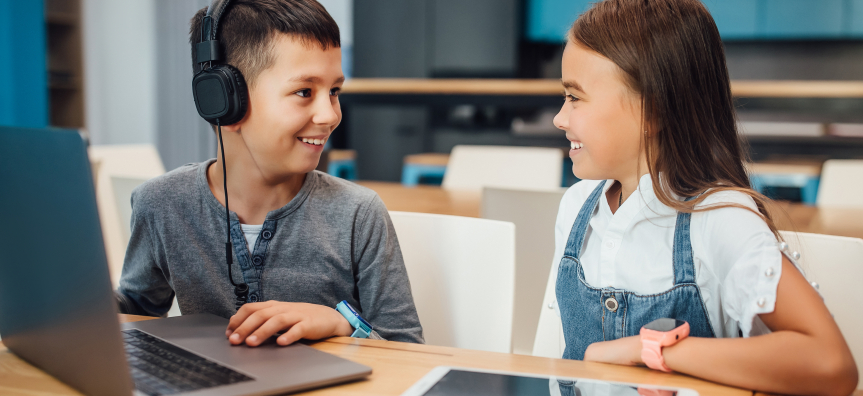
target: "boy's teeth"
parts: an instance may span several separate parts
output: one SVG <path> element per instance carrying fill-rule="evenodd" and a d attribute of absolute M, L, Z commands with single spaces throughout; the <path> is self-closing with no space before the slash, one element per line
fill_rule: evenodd
<path fill-rule="evenodd" d="M 574 149 L 572 150 L 583 148 L 583 143 L 572 142 L 571 140 L 571 149 Z"/>
<path fill-rule="evenodd" d="M 571 149 L 574 149 L 572 150 L 576 149 L 576 144 L 575 142 L 571 142 Z"/>

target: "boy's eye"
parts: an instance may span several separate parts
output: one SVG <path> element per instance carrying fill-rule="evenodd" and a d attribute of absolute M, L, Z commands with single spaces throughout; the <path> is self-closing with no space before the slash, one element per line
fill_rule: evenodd
<path fill-rule="evenodd" d="M 296 92 L 294 93 L 297 95 L 304 98 L 308 98 L 312 96 L 311 95 L 312 90 L 310 89 L 303 89 Z"/>
<path fill-rule="evenodd" d="M 330 95 L 333 96 L 339 96 L 340 94 L 341 88 L 337 87 L 330 90 Z"/>

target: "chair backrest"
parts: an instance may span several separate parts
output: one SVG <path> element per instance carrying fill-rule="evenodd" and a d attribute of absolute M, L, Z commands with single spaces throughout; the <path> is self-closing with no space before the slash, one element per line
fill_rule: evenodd
<path fill-rule="evenodd" d="M 515 243 L 515 226 L 511 223 L 482 219 L 442 215 L 404 212 L 390 212 L 404 259 L 417 311 L 424 330 L 425 340 L 428 344 L 506 353 L 511 353 L 514 288 Z"/>
<path fill-rule="evenodd" d="M 452 150 L 442 184 L 444 189 L 467 189 L 480 190 L 485 186 L 494 187 L 549 190 L 561 186 L 563 167 L 563 154 L 561 149 L 528 147 L 488 146 L 472 146 L 458 145 Z"/>
<path fill-rule="evenodd" d="M 822 170 L 817 199 L 817 206 L 844 207 L 850 207 L 863 208 L 863 160 L 827 160 L 824 164 Z"/>
<path fill-rule="evenodd" d="M 860 284 L 863 279 L 863 239 L 827 235 L 781 231 L 782 236 L 793 250 L 800 252 L 801 256 L 800 261 L 808 280 L 819 284 L 819 289 L 827 307 L 833 315 L 836 322 L 842 332 L 858 366 L 858 376 L 863 379 L 863 305 L 863 294 L 859 292 Z M 858 389 L 863 389 L 863 383 L 860 383 Z"/>
<path fill-rule="evenodd" d="M 148 178 L 124 176 L 111 176 L 110 178 L 115 200 L 118 218 L 121 226 L 120 229 L 122 239 L 124 242 L 124 249 L 130 238 L 132 209 L 131 204 L 131 199 L 133 190 L 149 179 Z"/>
<path fill-rule="evenodd" d="M 118 283 L 128 241 L 128 219 L 120 218 L 121 203 L 124 207 L 130 204 L 128 199 L 122 202 L 117 201 L 117 196 L 112 183 L 112 177 L 121 176 L 130 178 L 147 179 L 164 174 L 165 170 L 158 153 L 153 145 L 106 145 L 89 147 L 89 154 L 91 161 L 99 164 L 96 180 L 96 190 L 97 202 L 112 282 L 115 288 Z"/>
<path fill-rule="evenodd" d="M 555 289 L 558 267 L 557 263 L 552 263 L 548 276 L 544 295 L 539 312 L 539 318 L 535 337 L 533 345 L 532 355 L 537 356 L 553 358 L 562 358 L 565 347 L 565 341 L 563 332 L 561 319 L 555 309 L 556 300 Z"/>
<path fill-rule="evenodd" d="M 515 272 L 516 276 L 513 336 L 513 353 L 531 354 L 536 333 L 540 312 L 537 308 L 542 304 L 544 292 L 554 253 L 554 227 L 560 202 L 566 189 L 562 188 L 547 191 L 510 189 L 491 187 L 485 187 L 482 193 L 481 218 L 511 222 L 516 225 L 516 257 Z"/>

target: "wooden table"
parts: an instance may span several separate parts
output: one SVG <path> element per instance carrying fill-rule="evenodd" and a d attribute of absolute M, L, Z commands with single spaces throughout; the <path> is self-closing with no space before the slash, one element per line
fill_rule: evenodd
<path fill-rule="evenodd" d="M 404 187 L 400 183 L 360 181 L 359 184 L 377 192 L 389 210 L 452 215 L 471 217 L 480 217 L 481 203 L 481 191 L 452 191 L 433 186 Z M 863 238 L 863 209 L 833 208 L 824 208 L 780 201 L 775 204 L 774 218 L 780 230 L 784 230 Z"/>
<path fill-rule="evenodd" d="M 481 191 L 446 190 L 436 186 L 429 186 L 421 185 L 413 187 L 406 187 L 399 183 L 389 182 L 361 181 L 357 183 L 373 190 L 380 196 L 388 210 L 397 211 L 442 214 L 469 217 L 480 217 Z"/>
<path fill-rule="evenodd" d="M 320 389 L 304 393 L 302 395 L 399 395 L 433 368 L 440 365 L 458 366 L 599 379 L 691 388 L 705 396 L 716 395 L 752 395 L 751 391 L 728 387 L 679 374 L 667 374 L 639 367 L 629 367 L 569 360 L 544 358 L 530 356 L 476 351 L 453 348 L 395 342 L 356 339 L 347 337 L 338 337 L 309 344 L 314 348 L 373 368 L 373 373 L 365 380 Z M 16 357 L 0 344 L 0 394 L 40 396 L 45 395 L 81 395 L 76 391 Z M 125 322 L 153 319 L 153 318 L 129 315 L 120 315 L 120 321 Z"/>

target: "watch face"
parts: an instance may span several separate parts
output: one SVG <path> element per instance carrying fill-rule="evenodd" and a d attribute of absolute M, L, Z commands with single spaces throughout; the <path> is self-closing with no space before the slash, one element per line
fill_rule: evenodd
<path fill-rule="evenodd" d="M 664 332 L 668 332 L 686 323 L 685 321 L 675 319 L 667 318 L 663 318 L 652 321 L 643 327 L 650 330 Z"/>

